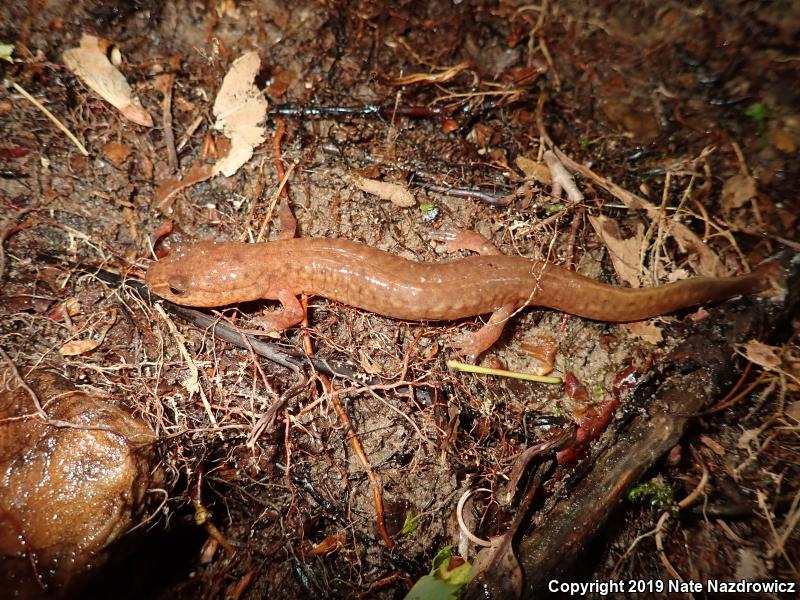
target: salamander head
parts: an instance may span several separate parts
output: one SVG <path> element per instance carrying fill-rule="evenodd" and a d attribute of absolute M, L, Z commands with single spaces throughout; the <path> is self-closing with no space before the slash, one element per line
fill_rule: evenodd
<path fill-rule="evenodd" d="M 177 247 L 167 256 L 151 264 L 145 277 L 146 284 L 154 294 L 179 305 L 203 307 L 215 307 L 262 298 L 266 284 L 257 265 L 248 260 L 247 244 L 206 242 L 199 243 Z"/>

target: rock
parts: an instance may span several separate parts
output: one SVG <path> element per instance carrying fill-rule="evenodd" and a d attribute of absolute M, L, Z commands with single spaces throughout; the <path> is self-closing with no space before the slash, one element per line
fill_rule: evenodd
<path fill-rule="evenodd" d="M 136 523 L 144 511 L 147 488 L 160 484 L 160 471 L 153 472 L 156 437 L 147 425 L 105 399 L 77 390 L 69 381 L 54 373 L 40 370 L 24 375 L 25 381 L 35 392 L 49 419 L 46 423 L 37 414 L 30 394 L 9 370 L 0 373 L 0 521 L 0 587 L 19 598 L 42 597 L 47 589 L 49 598 L 73 595 L 87 578 L 86 574 L 106 561 L 109 546 Z"/>

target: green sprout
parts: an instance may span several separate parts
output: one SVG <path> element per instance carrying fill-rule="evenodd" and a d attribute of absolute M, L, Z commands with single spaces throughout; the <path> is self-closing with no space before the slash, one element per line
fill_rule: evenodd
<path fill-rule="evenodd" d="M 470 579 L 472 566 L 459 557 L 452 557 L 452 546 L 447 546 L 437 553 L 432 562 L 432 568 L 431 573 L 420 578 L 405 597 L 405 600 L 456 600 L 460 595 Z"/>
<path fill-rule="evenodd" d="M 651 481 L 639 484 L 630 489 L 627 495 L 627 499 L 631 502 L 643 502 L 648 501 L 651 505 L 663 510 L 667 510 L 671 512 L 676 512 L 678 507 L 674 497 L 674 490 L 666 483 L 660 479 L 655 479 Z"/>
<path fill-rule="evenodd" d="M 766 121 L 770 118 L 769 110 L 763 103 L 757 102 L 749 105 L 745 111 L 745 115 L 753 121 L 756 125 L 759 135 L 763 133 L 766 129 Z"/>
<path fill-rule="evenodd" d="M 405 518 L 405 520 L 401 532 L 404 535 L 409 535 L 415 533 L 417 529 L 418 525 L 418 517 L 410 513 L 408 513 Z"/>
<path fill-rule="evenodd" d="M 0 43 L 0 60 L 4 60 L 10 63 L 14 64 L 14 59 L 12 56 L 15 48 L 14 44 L 10 44 Z"/>

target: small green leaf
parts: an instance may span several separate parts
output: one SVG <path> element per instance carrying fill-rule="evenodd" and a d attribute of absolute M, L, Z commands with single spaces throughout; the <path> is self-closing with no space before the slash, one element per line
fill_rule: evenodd
<path fill-rule="evenodd" d="M 458 557 L 452 557 L 452 547 L 448 546 L 442 549 L 433 559 L 433 567 L 429 575 L 421 577 L 407 594 L 404 600 L 457 600 L 470 579 L 472 566 Z"/>
<path fill-rule="evenodd" d="M 423 203 L 419 205 L 419 210 L 424 213 L 432 210 L 436 207 L 433 204 L 429 203 Z"/>
<path fill-rule="evenodd" d="M 418 517 L 410 513 L 406 515 L 404 523 L 401 532 L 403 535 L 407 535 L 415 533 L 417 529 L 418 525 Z"/>
<path fill-rule="evenodd" d="M 761 126 L 769 118 L 769 110 L 765 105 L 759 102 L 751 104 L 746 108 L 745 115 Z"/>
<path fill-rule="evenodd" d="M 545 206 L 545 211 L 549 214 L 554 214 L 562 211 L 565 209 L 565 205 L 562 203 L 554 203 Z"/>
<path fill-rule="evenodd" d="M 0 59 L 5 60 L 11 63 L 15 62 L 12 56 L 14 51 L 15 46 L 12 44 L 8 44 L 0 43 Z"/>

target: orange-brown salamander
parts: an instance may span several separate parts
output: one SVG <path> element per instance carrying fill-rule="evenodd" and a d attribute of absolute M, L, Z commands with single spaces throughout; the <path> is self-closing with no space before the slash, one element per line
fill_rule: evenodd
<path fill-rule="evenodd" d="M 378 314 L 403 320 L 447 320 L 492 313 L 489 322 L 479 331 L 462 338 L 456 345 L 461 352 L 475 357 L 496 342 L 506 321 L 517 309 L 530 305 L 543 306 L 598 321 L 629 322 L 664 314 L 695 305 L 723 300 L 736 295 L 754 293 L 770 287 L 770 276 L 776 273 L 777 265 L 769 262 L 750 274 L 724 278 L 698 277 L 656 287 L 634 289 L 607 285 L 544 261 L 504 255 L 474 256 L 432 263 L 411 261 L 356 242 L 341 239 L 305 238 L 257 243 L 201 242 L 178 248 L 150 266 L 145 279 L 152 292 L 176 304 L 201 307 L 215 307 L 262 299 L 279 300 L 284 309 L 264 320 L 268 330 L 279 331 L 297 324 L 304 315 L 297 296 L 303 293 L 323 297 Z"/>

